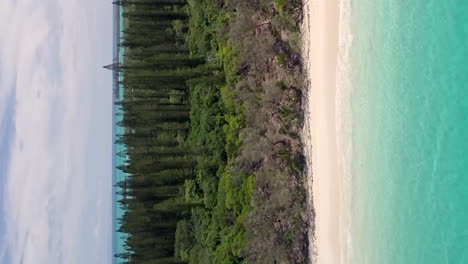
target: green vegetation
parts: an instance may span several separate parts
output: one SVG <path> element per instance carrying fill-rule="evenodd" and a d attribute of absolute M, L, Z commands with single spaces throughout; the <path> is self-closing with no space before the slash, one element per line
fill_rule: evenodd
<path fill-rule="evenodd" d="M 277 9 L 281 12 L 283 12 L 284 9 L 287 3 L 287 0 L 273 0 L 274 3 Z"/>
<path fill-rule="evenodd" d="M 124 111 L 122 125 L 126 131 L 118 141 L 127 145 L 127 152 L 120 154 L 128 159 L 126 165 L 119 168 L 130 176 L 118 185 L 123 189 L 124 200 L 120 201 L 126 210 L 120 231 L 127 233 L 126 253 L 119 256 L 123 263 L 307 263 L 307 220 L 304 185 L 302 147 L 299 137 L 301 125 L 301 65 L 297 41 L 299 34 L 298 23 L 301 13 L 301 2 L 297 0 L 156 0 L 132 0 L 114 2 L 124 6 L 125 38 L 120 45 L 125 47 L 125 63 L 113 66 L 124 73 L 124 100 L 118 103 Z"/>

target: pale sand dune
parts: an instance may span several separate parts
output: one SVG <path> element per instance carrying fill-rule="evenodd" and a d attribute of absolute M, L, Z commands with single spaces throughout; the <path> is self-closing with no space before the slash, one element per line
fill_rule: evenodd
<path fill-rule="evenodd" d="M 304 62 L 308 76 L 309 85 L 307 98 L 304 108 L 306 114 L 304 131 L 303 135 L 308 166 L 309 190 L 309 203 L 315 210 L 315 230 L 310 234 L 311 252 L 314 256 L 312 262 L 319 264 L 329 264 L 344 263 L 343 254 L 344 241 L 341 220 L 342 205 L 341 201 L 342 185 L 340 174 L 336 126 L 336 81 L 339 26 L 339 0 L 304 0 L 303 44 Z"/>

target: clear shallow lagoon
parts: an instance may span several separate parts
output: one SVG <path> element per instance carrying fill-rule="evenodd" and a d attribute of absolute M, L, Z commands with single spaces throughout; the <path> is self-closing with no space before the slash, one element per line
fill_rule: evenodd
<path fill-rule="evenodd" d="M 350 264 L 413 264 L 468 263 L 468 0 L 352 0 L 352 13 L 351 24 L 354 44 L 351 49 L 351 69 L 352 91 L 351 99 L 352 119 L 352 143 L 351 188 L 352 246 Z"/>

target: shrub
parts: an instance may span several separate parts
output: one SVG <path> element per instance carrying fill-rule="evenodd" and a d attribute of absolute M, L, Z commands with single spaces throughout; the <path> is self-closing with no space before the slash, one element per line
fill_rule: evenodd
<path fill-rule="evenodd" d="M 182 220 L 177 223 L 177 228 L 175 236 L 175 253 L 176 257 L 180 258 L 180 259 L 185 261 L 189 259 L 190 251 L 190 250 L 193 246 L 194 241 L 194 237 L 192 231 L 192 226 L 190 222 L 186 220 Z"/>
<path fill-rule="evenodd" d="M 281 52 L 278 56 L 278 62 L 280 66 L 285 67 L 287 63 L 286 54 L 282 53 Z"/>
<path fill-rule="evenodd" d="M 287 3 L 287 0 L 273 0 L 273 2 L 278 10 L 281 12 L 283 12 L 284 8 Z"/>

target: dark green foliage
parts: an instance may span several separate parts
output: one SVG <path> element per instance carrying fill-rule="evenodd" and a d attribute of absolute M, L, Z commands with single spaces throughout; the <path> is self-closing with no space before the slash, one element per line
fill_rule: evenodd
<path fill-rule="evenodd" d="M 119 202 L 125 210 L 119 231 L 126 234 L 126 252 L 119 255 L 121 263 L 136 264 L 178 263 L 209 264 L 250 263 L 303 263 L 307 245 L 304 241 L 304 190 L 301 184 L 302 161 L 297 138 L 298 110 L 300 106 L 300 94 L 295 87 L 299 83 L 292 72 L 298 64 L 289 43 L 281 40 L 282 32 L 295 21 L 291 15 L 298 7 L 298 0 L 281 1 L 261 0 L 124 0 L 113 2 L 124 7 L 125 29 L 121 45 L 125 50 L 123 65 L 114 65 L 123 75 L 124 99 L 115 104 L 123 110 L 123 120 L 119 124 L 126 131 L 116 141 L 126 145 L 127 150 L 118 155 L 126 159 L 126 164 L 118 167 L 128 175 L 125 180 L 118 183 L 123 199 Z M 273 60 L 282 72 L 277 72 Z"/>
<path fill-rule="evenodd" d="M 186 262 L 175 257 L 175 242 L 178 222 L 190 216 L 190 210 L 200 204 L 184 201 L 183 196 L 184 181 L 194 177 L 196 161 L 194 154 L 184 142 L 189 132 L 190 108 L 188 102 L 188 90 L 187 81 L 207 74 L 206 69 L 202 67 L 205 59 L 191 57 L 187 49 L 180 46 L 171 28 L 174 20 L 183 21 L 187 16 L 182 8 L 186 1 L 178 0 L 133 0 L 131 1 L 119 1 L 114 4 L 124 5 L 125 29 L 125 36 L 120 46 L 125 47 L 125 58 L 123 64 L 117 66 L 123 75 L 124 99 L 116 104 L 123 109 L 123 118 L 119 125 L 125 128 L 125 133 L 116 141 L 126 145 L 127 151 L 118 154 L 126 159 L 126 164 L 118 167 L 128 175 L 125 180 L 116 184 L 121 188 L 123 199 L 119 202 L 125 210 L 119 231 L 126 234 L 125 246 L 126 252 L 118 256 L 122 263 L 155 264 L 160 263 L 173 264 Z"/>
<path fill-rule="evenodd" d="M 190 195 L 197 200 L 201 194 L 206 207 L 194 209 L 192 217 L 195 235 L 195 243 L 188 260 L 193 263 L 305 263 L 307 259 L 307 221 L 301 149 L 301 143 L 297 136 L 300 126 L 300 92 L 297 87 L 301 86 L 299 57 L 287 39 L 296 36 L 301 4 L 298 0 L 279 1 L 265 0 L 189 0 L 189 31 L 187 37 L 189 47 L 193 55 L 206 55 L 223 69 L 225 80 L 216 85 L 209 83 L 191 86 L 191 96 L 192 114 L 192 130 L 189 138 L 206 152 L 205 158 L 199 157 L 196 181 L 190 184 Z"/>

